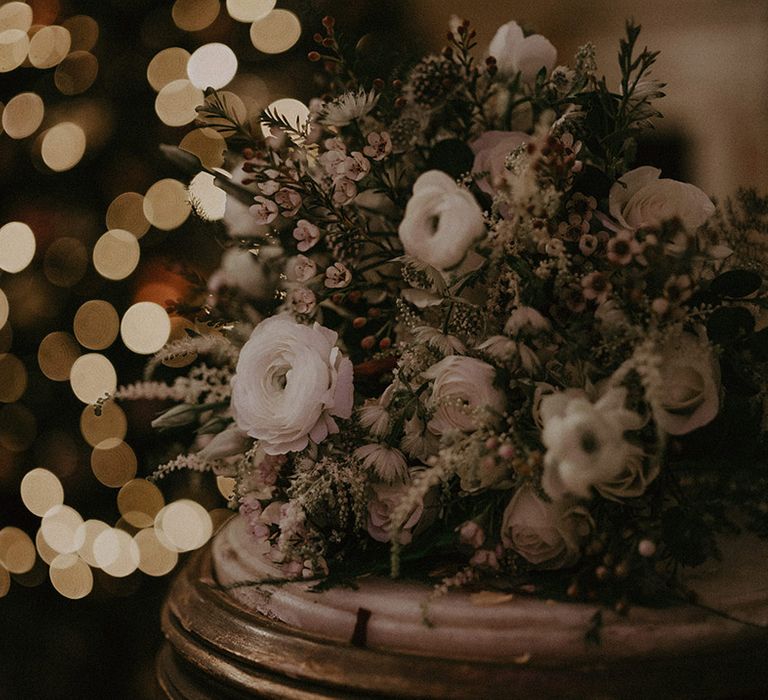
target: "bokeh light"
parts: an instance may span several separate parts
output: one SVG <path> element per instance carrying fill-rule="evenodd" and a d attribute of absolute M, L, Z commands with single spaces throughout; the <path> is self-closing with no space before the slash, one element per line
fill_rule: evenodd
<path fill-rule="evenodd" d="M 69 31 L 61 26 L 54 25 L 43 27 L 31 37 L 28 52 L 28 57 L 32 66 L 41 69 L 51 68 L 59 64 L 68 55 L 71 45 L 71 37 Z"/>
<path fill-rule="evenodd" d="M 46 377 L 54 381 L 69 381 L 72 366 L 81 353 L 77 342 L 69 333 L 57 331 L 49 334 L 42 340 L 38 348 L 38 362 L 40 369 Z"/>
<path fill-rule="evenodd" d="M 200 161 L 203 167 L 210 170 L 221 167 L 224 163 L 224 156 L 226 149 L 226 141 L 220 133 L 210 127 L 206 127 L 193 130 L 186 134 L 179 144 L 179 148 L 196 156 Z"/>
<path fill-rule="evenodd" d="M 93 575 L 89 566 L 75 554 L 60 554 L 50 563 L 49 575 L 52 585 L 61 595 L 69 599 L 75 600 L 83 598 L 89 594 L 93 588 Z"/>
<path fill-rule="evenodd" d="M 96 243 L 93 250 L 93 260 L 94 266 L 99 274 L 107 279 L 114 280 L 121 280 L 126 278 L 135 270 L 140 258 L 140 247 L 138 241 L 134 235 L 128 231 L 121 229 L 112 229 L 103 234 Z"/>
<path fill-rule="evenodd" d="M 93 299 L 81 305 L 75 315 L 73 323 L 74 334 L 78 341 L 83 347 L 93 350 L 103 350 L 111 346 L 119 334 L 119 315 L 112 304 L 103 300 Z"/>
<path fill-rule="evenodd" d="M 227 194 L 215 184 L 215 176 L 206 172 L 200 172 L 191 180 L 189 188 L 189 196 L 197 214 L 206 221 L 216 221 L 224 218 L 226 210 Z"/>
<path fill-rule="evenodd" d="M 109 525 L 101 520 L 93 519 L 86 520 L 79 528 L 78 538 L 82 543 L 78 550 L 79 557 L 92 567 L 99 567 L 94 551 L 94 544 L 98 536 L 102 533 L 110 529 Z"/>
<path fill-rule="evenodd" d="M 147 69 L 147 79 L 152 88 L 157 92 L 170 83 L 187 77 L 187 67 L 191 54 L 184 49 L 179 47 L 170 47 L 157 53 L 150 62 Z"/>
<path fill-rule="evenodd" d="M 210 43 L 199 47 L 191 56 L 187 65 L 187 71 L 189 79 L 195 87 L 202 89 L 210 88 L 221 89 L 231 82 L 237 72 L 238 64 L 237 57 L 230 47 L 221 43 Z"/>
<path fill-rule="evenodd" d="M 117 438 L 107 438 L 97 445 L 91 453 L 91 467 L 95 477 L 104 485 L 113 488 L 120 488 L 135 477 L 137 472 L 137 460 L 136 455 L 132 448 L 122 440 Z"/>
<path fill-rule="evenodd" d="M 81 51 L 88 52 L 94 48 L 99 38 L 100 31 L 98 22 L 90 16 L 82 15 L 75 15 L 64 20 L 60 25 L 69 31 L 71 38 L 71 55 Z"/>
<path fill-rule="evenodd" d="M 90 404 L 83 409 L 80 419 L 80 428 L 82 436 L 91 447 L 95 447 L 107 440 L 112 439 L 123 440 L 127 433 L 127 417 L 121 407 L 113 401 L 107 401 L 97 408 Z"/>
<path fill-rule="evenodd" d="M 219 14 L 220 8 L 219 0 L 176 0 L 172 9 L 172 18 L 178 28 L 187 31 L 199 31 L 211 25 L 215 20 Z"/>
<path fill-rule="evenodd" d="M 268 107 L 271 112 L 283 116 L 291 125 L 295 125 L 299 128 L 303 127 L 309 117 L 310 113 L 309 108 L 302 102 L 293 98 L 282 98 L 272 102 Z M 261 129 L 264 136 L 269 138 L 270 134 L 270 128 L 266 125 L 262 124 Z"/>
<path fill-rule="evenodd" d="M 18 29 L 7 29 L 5 30 L 0 30 L 0 73 L 4 73 L 12 71 L 21 66 L 27 58 L 30 43 L 28 35 L 25 31 Z"/>
<path fill-rule="evenodd" d="M 203 92 L 188 79 L 182 78 L 170 82 L 163 86 L 157 96 L 155 103 L 155 112 L 164 124 L 175 127 L 183 126 L 194 121 L 197 115 L 196 108 L 204 102 Z"/>
<path fill-rule="evenodd" d="M 8 2 L 0 6 L 0 31 L 11 29 L 15 29 L 20 30 L 26 33 L 32 25 L 33 17 L 33 10 L 31 6 L 24 2 L 12 1 L 14 2 Z"/>
<path fill-rule="evenodd" d="M 34 257 L 36 249 L 36 240 L 32 230 L 26 223 L 15 221 L 6 224 L 0 228 L 0 270 L 12 273 L 19 273 L 28 266 Z"/>
<path fill-rule="evenodd" d="M 191 551 L 204 545 L 212 535 L 213 525 L 210 515 L 200 503 L 187 499 L 181 499 L 167 505 L 158 513 L 154 523 L 157 536 L 161 543 L 168 548 L 174 549 L 179 552 Z"/>
<path fill-rule="evenodd" d="M 191 213 L 191 207 L 187 197 L 186 188 L 182 182 L 171 178 L 166 178 L 153 184 L 145 194 L 143 205 L 144 215 L 151 224 L 161 230 L 171 230 L 177 228 L 183 224 Z"/>
<path fill-rule="evenodd" d="M 28 374 L 24 363 L 12 353 L 4 353 L 0 355 L 0 401 L 7 403 L 12 403 L 19 400 L 23 395 L 26 389 L 28 381 Z"/>
<path fill-rule="evenodd" d="M 68 554 L 76 552 L 82 546 L 84 539 L 84 532 L 80 527 L 83 523 L 83 519 L 77 511 L 71 507 L 64 505 L 58 505 L 51 508 L 43 517 L 41 524 L 42 535 L 49 547 L 61 554 Z"/>
<path fill-rule="evenodd" d="M 152 354 L 161 349 L 167 341 L 171 331 L 171 324 L 168 314 L 162 306 L 152 302 L 140 302 L 131 306 L 124 314 L 121 324 L 120 331 L 123 342 L 129 349 L 138 354 Z"/>
<path fill-rule="evenodd" d="M 24 574 L 33 568 L 36 558 L 36 552 L 34 544 L 29 536 L 21 529 L 9 526 L 0 529 L 0 566 L 12 574 Z"/>
<path fill-rule="evenodd" d="M 151 226 L 144 213 L 143 206 L 144 196 L 136 192 L 125 192 L 114 199 L 109 206 L 106 215 L 106 224 L 108 229 L 121 229 L 129 231 L 138 239 L 145 235 Z"/>
<path fill-rule="evenodd" d="M 22 480 L 20 487 L 21 498 L 27 509 L 36 516 L 43 517 L 50 510 L 56 506 L 62 505 L 64 500 L 64 491 L 61 483 L 57 476 L 47 469 L 37 468 L 28 472 Z"/>
<path fill-rule="evenodd" d="M 277 0 L 226 0 L 226 8 L 229 15 L 237 21 L 245 23 L 250 23 L 261 19 L 268 15 L 275 7 Z"/>
<path fill-rule="evenodd" d="M 14 96 L 6 105 L 2 115 L 2 124 L 7 135 L 14 139 L 23 139 L 33 134 L 40 126 L 44 118 L 45 108 L 42 98 L 38 94 L 31 92 L 25 92 Z"/>
<path fill-rule="evenodd" d="M 87 51 L 73 51 L 57 66 L 54 76 L 54 82 L 57 88 L 62 94 L 70 96 L 83 93 L 91 87 L 97 78 L 99 67 L 98 59 L 91 53 Z"/>
<path fill-rule="evenodd" d="M 130 575 L 138 568 L 140 557 L 138 545 L 130 534 L 118 528 L 110 528 L 98 534 L 93 543 L 93 553 L 98 566 L 106 573 L 113 577 L 120 578 Z"/>
<path fill-rule="evenodd" d="M 51 243 L 45 253 L 43 264 L 44 273 L 49 282 L 59 287 L 71 287 L 79 283 L 87 271 L 89 260 L 89 253 L 84 243 L 79 239 L 65 236 L 57 239 Z"/>
<path fill-rule="evenodd" d="M 289 50 L 297 43 L 301 36 L 301 23 L 298 17 L 291 11 L 282 9 L 276 9 L 252 24 L 250 30 L 250 36 L 253 46 L 261 52 L 269 54 L 278 54 Z"/>
<path fill-rule="evenodd" d="M 156 485 L 143 479 L 134 479 L 125 484 L 120 490 L 117 497 L 118 510 L 128 523 L 137 528 L 151 527 L 158 512 L 163 508 L 165 501 L 162 493 Z"/>
<path fill-rule="evenodd" d="M 178 553 L 167 548 L 162 544 L 157 536 L 154 528 L 150 527 L 140 531 L 133 537 L 139 549 L 139 561 L 138 568 L 147 575 L 154 576 L 162 576 L 170 572 L 176 565 L 178 561 Z"/>
<path fill-rule="evenodd" d="M 115 392 L 117 385 L 117 375 L 114 367 L 108 358 L 98 353 L 89 353 L 79 357 L 73 364 L 70 375 L 71 386 L 75 396 L 83 402 L 89 404 L 94 404 Z"/>

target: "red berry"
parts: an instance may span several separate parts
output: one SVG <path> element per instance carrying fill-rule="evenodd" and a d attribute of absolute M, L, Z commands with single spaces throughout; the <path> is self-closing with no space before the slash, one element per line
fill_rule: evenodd
<path fill-rule="evenodd" d="M 370 335 L 362 339 L 361 343 L 361 347 L 365 350 L 369 350 L 373 348 L 375 344 L 376 340 L 374 336 Z"/>

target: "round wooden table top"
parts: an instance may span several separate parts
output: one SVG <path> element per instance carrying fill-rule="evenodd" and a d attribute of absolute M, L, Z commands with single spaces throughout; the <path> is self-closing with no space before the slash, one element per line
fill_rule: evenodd
<path fill-rule="evenodd" d="M 435 598 L 429 586 L 374 578 L 360 580 L 358 589 L 338 588 L 320 593 L 311 592 L 311 584 L 243 585 L 254 580 L 273 577 L 276 571 L 260 556 L 237 517 L 228 522 L 209 546 L 194 555 L 176 579 L 163 611 L 163 628 L 168 642 L 158 661 L 158 679 L 167 698 L 362 698 L 721 697 L 764 697 L 768 689 L 768 548 L 764 542 L 740 539 L 723 563 L 694 571 L 689 581 L 704 603 L 655 609 L 635 607 L 625 617 L 603 609 L 599 645 L 585 639 L 598 606 L 520 598 L 502 599 L 456 592 Z"/>

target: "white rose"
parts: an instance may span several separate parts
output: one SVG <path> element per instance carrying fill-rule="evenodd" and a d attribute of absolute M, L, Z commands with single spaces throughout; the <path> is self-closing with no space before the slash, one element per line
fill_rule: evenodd
<path fill-rule="evenodd" d="M 569 501 L 549 503 L 540 498 L 530 484 L 525 484 L 519 488 L 505 509 L 502 520 L 501 537 L 504 547 L 515 551 L 539 569 L 557 569 L 573 565 L 579 560 L 581 540 L 589 533 L 591 521 L 585 509 L 575 506 Z"/>
<path fill-rule="evenodd" d="M 625 408 L 626 392 L 625 388 L 611 388 L 594 404 L 581 392 L 574 390 L 546 395 L 541 400 L 539 412 L 543 424 L 542 441 L 546 449 L 542 485 L 551 498 L 561 498 L 565 493 L 586 498 L 591 497 L 591 486 L 619 478 L 629 458 L 641 450 L 624 439 L 624 432 L 641 428 L 644 422 L 641 416 Z"/>
<path fill-rule="evenodd" d="M 673 435 L 684 435 L 713 421 L 719 410 L 720 376 L 719 366 L 707 342 L 691 333 L 683 332 L 669 341 L 662 350 L 661 376 L 663 385 L 663 396 L 660 402 L 661 411 L 654 415 L 656 422 L 662 430 Z"/>
<path fill-rule="evenodd" d="M 473 242 L 484 235 L 486 230 L 482 211 L 473 196 L 442 171 L 432 170 L 421 175 L 414 184 L 413 195 L 407 204 L 404 217 L 399 228 L 399 236 L 407 253 L 440 270 L 450 269 L 461 263 Z"/>
<path fill-rule="evenodd" d="M 618 500 L 628 498 L 635 498 L 641 496 L 646 490 L 652 481 L 658 476 L 660 469 L 660 461 L 656 458 L 652 458 L 640 453 L 634 453 L 628 458 L 621 473 L 612 479 L 595 485 L 595 488 L 601 496 L 610 500 Z"/>
<path fill-rule="evenodd" d="M 715 210 L 714 204 L 704 192 L 693 185 L 670 179 L 658 179 L 661 173 L 659 169 L 648 166 L 642 166 L 626 173 L 611 188 L 609 194 L 609 211 L 613 218 L 623 227 L 633 230 L 646 226 L 657 226 L 666 220 L 678 218 L 687 230 L 694 230 L 703 225 Z"/>
<path fill-rule="evenodd" d="M 371 537 L 380 542 L 390 542 L 392 533 L 392 515 L 402 499 L 408 493 L 409 485 L 395 485 L 373 484 L 373 496 L 368 504 L 368 512 L 367 529 Z M 412 539 L 412 530 L 419 521 L 424 511 L 423 503 L 419 503 L 411 512 L 400 530 L 400 544 L 404 545 L 410 543 Z"/>
<path fill-rule="evenodd" d="M 353 402 L 353 371 L 351 362 L 335 346 L 338 334 L 316 323 L 312 326 L 301 325 L 289 316 L 279 315 L 262 321 L 242 348 L 232 382 L 232 409 L 238 427 L 260 442 L 267 454 L 280 454 L 304 449 L 310 440 L 318 444 L 331 433 L 339 432 L 333 417 L 350 418 Z"/>
<path fill-rule="evenodd" d="M 478 359 L 463 356 L 451 355 L 431 366 L 423 375 L 427 379 L 434 380 L 429 405 L 434 409 L 434 413 L 428 425 L 430 432 L 440 435 L 451 430 L 468 432 L 478 429 L 494 414 L 501 414 L 505 408 L 505 398 L 503 392 L 493 386 L 496 370 L 490 365 Z M 475 410 L 490 411 L 490 415 L 479 413 Z"/>
<path fill-rule="evenodd" d="M 525 37 L 522 29 L 516 22 L 510 21 L 499 28 L 491 41 L 488 52 L 497 60 L 498 72 L 503 77 L 511 78 L 519 72 L 523 82 L 530 83 L 534 81 L 536 76 L 542 67 L 546 67 L 547 75 L 551 72 L 557 60 L 557 52 L 554 46 L 542 35 L 536 34 Z"/>

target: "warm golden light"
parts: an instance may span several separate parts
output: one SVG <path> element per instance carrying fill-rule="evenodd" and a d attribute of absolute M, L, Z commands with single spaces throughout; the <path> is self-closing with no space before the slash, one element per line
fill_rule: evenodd
<path fill-rule="evenodd" d="M 252 24 L 250 30 L 250 36 L 253 46 L 264 53 L 273 54 L 283 53 L 293 47 L 301 37 L 301 24 L 299 18 L 292 12 L 282 9 L 276 9 Z"/>
<path fill-rule="evenodd" d="M 64 498 L 64 490 L 57 476 L 47 469 L 37 468 L 28 472 L 22 480 L 20 487 L 21 498 L 26 508 L 35 515 L 42 517 L 52 508 L 63 504 Z"/>
<path fill-rule="evenodd" d="M 112 229 L 103 234 L 94 246 L 93 255 L 94 266 L 99 274 L 107 279 L 114 280 L 121 280 L 126 278 L 135 270 L 140 258 L 140 247 L 138 241 L 134 235 L 128 231 L 121 229 Z"/>
<path fill-rule="evenodd" d="M 122 320 L 120 331 L 123 342 L 130 350 L 139 354 L 152 354 L 161 349 L 167 341 L 171 331 L 171 323 L 167 313 L 163 307 L 153 302 L 140 302 L 131 306 L 125 313 Z"/>
<path fill-rule="evenodd" d="M 158 513 L 155 519 L 155 527 L 158 538 L 164 546 L 174 549 L 179 552 L 191 551 L 204 545 L 212 535 L 213 525 L 209 513 L 197 502 L 186 499 L 182 499 L 169 504 Z"/>
<path fill-rule="evenodd" d="M 4 292 L 0 288 L 0 329 L 4 329 L 9 317 L 10 309 L 7 297 Z M 0 346 L 0 352 L 3 352 L 3 350 Z"/>
<path fill-rule="evenodd" d="M 134 479 L 123 486 L 118 494 L 117 499 L 118 510 L 128 523 L 137 528 L 151 527 L 157 514 L 164 507 L 164 499 L 162 493 L 157 486 L 144 479 Z"/>
<path fill-rule="evenodd" d="M 103 485 L 113 488 L 119 488 L 135 477 L 137 470 L 137 458 L 132 448 L 125 442 L 116 438 L 108 438 L 95 447 L 91 455 L 91 467 L 95 476 Z"/>
<path fill-rule="evenodd" d="M 82 304 L 76 313 L 73 322 L 73 328 L 75 336 L 81 345 L 92 350 L 102 350 L 107 348 L 114 342 L 119 332 L 119 316 L 113 305 L 106 301 L 93 299 Z"/>
<path fill-rule="evenodd" d="M 302 128 L 309 117 L 309 108 L 302 102 L 293 98 L 282 98 L 272 102 L 269 106 L 270 111 L 281 115 L 292 125 Z M 270 129 L 262 123 L 261 127 L 263 135 L 266 137 L 270 136 Z"/>
<path fill-rule="evenodd" d="M 89 16 L 83 15 L 75 15 L 62 22 L 62 26 L 70 32 L 71 38 L 71 52 L 87 51 L 91 51 L 97 43 L 100 31 L 99 26 L 96 20 Z"/>
<path fill-rule="evenodd" d="M 49 547 L 62 554 L 68 554 L 76 552 L 82 545 L 84 541 L 84 531 L 79 527 L 83 524 L 83 520 L 79 513 L 69 506 L 57 505 L 50 509 L 43 517 L 41 525 L 42 535 Z"/>
<path fill-rule="evenodd" d="M 127 433 L 127 419 L 125 413 L 119 405 L 111 400 L 103 403 L 99 408 L 98 414 L 97 407 L 90 404 L 83 409 L 80 420 L 80 429 L 84 439 L 91 447 L 95 447 L 106 440 L 113 438 L 123 440 Z"/>
<path fill-rule="evenodd" d="M 11 581 L 9 572 L 0 564 L 0 598 L 4 597 L 8 593 L 10 589 L 10 585 Z"/>
<path fill-rule="evenodd" d="M 71 96 L 82 93 L 89 89 L 96 79 L 99 68 L 98 59 L 88 51 L 73 51 L 57 66 L 54 77 L 54 82 L 57 88 L 62 94 Z"/>
<path fill-rule="evenodd" d="M 185 31 L 198 31 L 204 29 L 212 24 L 218 15 L 220 10 L 219 0 L 176 0 L 172 9 L 172 17 L 176 26 Z"/>
<path fill-rule="evenodd" d="M 150 576 L 162 576 L 170 572 L 176 565 L 178 561 L 178 553 L 163 546 L 155 533 L 155 529 L 150 527 L 140 531 L 133 537 L 139 549 L 139 570 Z"/>
<path fill-rule="evenodd" d="M 53 549 L 46 542 L 41 529 L 39 528 L 36 534 L 35 540 L 35 544 L 39 557 L 49 566 L 56 557 L 61 555 Z"/>
<path fill-rule="evenodd" d="M 227 500 L 230 500 L 234 492 L 236 481 L 234 478 L 221 476 L 217 476 L 216 481 L 217 487 L 222 496 Z"/>
<path fill-rule="evenodd" d="M 276 4 L 276 0 L 226 0 L 226 8 L 229 15 L 237 21 L 245 23 L 250 23 L 261 19 L 268 15 L 274 8 Z"/>
<path fill-rule="evenodd" d="M 13 574 L 24 574 L 33 568 L 36 558 L 36 549 L 30 537 L 21 529 L 14 527 L 5 527 L 0 530 L 0 566 Z"/>
<path fill-rule="evenodd" d="M 54 381 L 69 381 L 72 366 L 80 355 L 80 349 L 77 342 L 69 333 L 57 331 L 49 334 L 42 340 L 38 348 L 38 365 L 45 376 Z"/>
<path fill-rule="evenodd" d="M 86 147 L 86 135 L 81 127 L 71 122 L 64 122 L 49 129 L 43 136 L 41 151 L 41 155 L 44 162 L 53 172 L 63 172 L 76 166 L 80 161 L 85 153 Z"/>
<path fill-rule="evenodd" d="M 93 545 L 93 553 L 99 567 L 106 573 L 117 578 L 125 577 L 136 571 L 139 563 L 140 555 L 138 546 L 131 535 L 124 531 L 116 528 L 110 528 L 98 534 Z"/>
<path fill-rule="evenodd" d="M 201 172 L 192 179 L 189 188 L 189 197 L 195 208 L 196 213 L 206 221 L 215 221 L 223 219 L 226 211 L 227 196 L 225 192 L 215 184 L 215 176 L 206 172 Z"/>
<path fill-rule="evenodd" d="M 172 230 L 182 225 L 186 220 L 191 212 L 191 207 L 188 200 L 186 189 L 183 183 L 175 179 L 167 178 L 154 183 L 146 193 L 143 204 L 144 216 L 157 228 L 163 230 Z"/>
<path fill-rule="evenodd" d="M 220 167 L 224 164 L 224 156 L 226 149 L 226 142 L 223 136 L 212 128 L 206 127 L 193 130 L 186 134 L 180 143 L 179 148 L 196 156 L 200 161 L 203 167 L 210 170 Z"/>
<path fill-rule="evenodd" d="M 28 374 L 25 366 L 21 360 L 13 354 L 8 353 L 4 353 L 0 355 L 0 401 L 7 403 L 12 403 L 20 399 L 24 393 L 26 389 L 28 381 Z"/>
<path fill-rule="evenodd" d="M 7 104 L 2 115 L 2 124 L 8 136 L 14 139 L 23 139 L 34 133 L 39 127 L 43 120 L 45 109 L 43 101 L 37 93 L 25 92 L 14 96 Z"/>
<path fill-rule="evenodd" d="M 29 44 L 29 37 L 25 31 L 18 29 L 8 29 L 4 30 L 0 30 L 0 73 L 10 72 L 21 66 L 28 56 Z"/>
<path fill-rule="evenodd" d="M 242 124 L 246 122 L 248 115 L 246 106 L 242 99 L 235 93 L 228 91 L 222 91 L 217 94 L 226 106 L 227 113 L 235 118 L 238 122 Z M 220 135 L 227 137 L 235 133 L 235 130 L 231 127 L 230 122 L 223 119 L 214 117 L 206 119 L 211 126 L 215 126 Z"/>
<path fill-rule="evenodd" d="M 136 192 L 125 192 L 114 199 L 109 206 L 106 215 L 106 224 L 108 229 L 120 229 L 129 231 L 138 239 L 145 235 L 150 228 L 150 224 L 145 215 L 143 209 L 144 196 Z"/>
<path fill-rule="evenodd" d="M 170 47 L 157 53 L 150 62 L 147 69 L 147 79 L 152 88 L 157 92 L 173 81 L 187 78 L 187 65 L 190 58 L 190 53 L 181 47 Z"/>
<path fill-rule="evenodd" d="M 32 25 L 33 17 L 33 9 L 27 3 L 14 1 L 15 2 L 8 2 L 0 6 L 0 32 L 10 29 L 15 29 L 20 30 L 26 33 Z"/>
<path fill-rule="evenodd" d="M 69 599 L 75 600 L 83 598 L 89 594 L 93 587 L 93 577 L 90 567 L 75 554 L 61 554 L 50 563 L 49 577 L 54 588 L 63 596 Z"/>
<path fill-rule="evenodd" d="M 51 68 L 59 64 L 68 55 L 71 45 L 71 37 L 69 31 L 61 26 L 53 25 L 43 27 L 31 37 L 28 52 L 28 57 L 32 66 L 41 69 Z"/>
<path fill-rule="evenodd" d="M 36 242 L 34 234 L 29 226 L 22 222 L 14 221 L 6 224 L 0 228 L 0 270 L 12 273 L 17 273 L 25 269 L 31 262 L 34 257 L 36 249 Z"/>
<path fill-rule="evenodd" d="M 96 539 L 101 533 L 110 529 L 109 525 L 102 521 L 94 519 L 88 519 L 79 527 L 78 538 L 83 541 L 78 551 L 79 556 L 88 564 L 92 567 L 97 567 L 99 566 L 94 553 L 94 544 Z"/>
<path fill-rule="evenodd" d="M 238 60 L 231 48 L 221 43 L 210 43 L 202 46 L 195 50 L 186 66 L 189 79 L 195 87 L 205 90 L 207 88 L 221 89 L 227 85 L 235 76 L 238 66 Z"/>
<path fill-rule="evenodd" d="M 80 356 L 73 365 L 70 374 L 70 380 L 73 392 L 83 403 L 94 404 L 99 400 L 114 392 L 117 386 L 117 377 L 115 369 L 111 362 L 103 355 L 96 353 L 91 353 Z"/>
<path fill-rule="evenodd" d="M 194 86 L 190 80 L 184 78 L 171 81 L 161 89 L 155 101 L 155 112 L 164 124 L 176 127 L 185 125 L 194 121 L 197 115 L 196 107 L 203 104 L 204 98 L 202 90 Z"/>
<path fill-rule="evenodd" d="M 60 287 L 71 287 L 77 284 L 83 277 L 87 271 L 89 259 L 88 249 L 78 238 L 66 237 L 61 237 L 52 242 L 44 254 L 43 269 L 46 278 L 53 284 Z"/>

